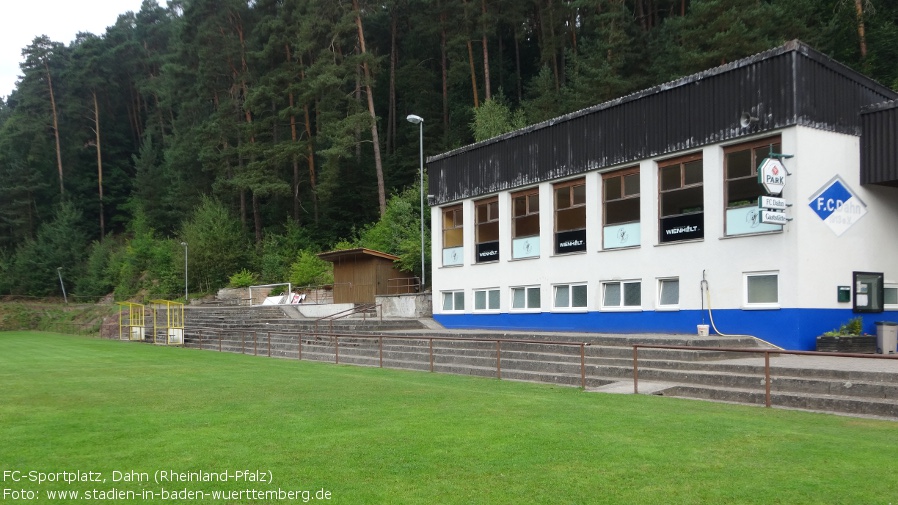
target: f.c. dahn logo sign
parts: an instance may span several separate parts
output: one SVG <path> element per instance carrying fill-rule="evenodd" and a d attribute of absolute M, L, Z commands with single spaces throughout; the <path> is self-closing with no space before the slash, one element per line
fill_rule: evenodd
<path fill-rule="evenodd" d="M 860 198 L 855 195 L 844 181 L 837 175 L 826 184 L 814 195 L 810 198 L 809 206 L 837 236 L 841 235 L 867 213 L 866 205 Z"/>

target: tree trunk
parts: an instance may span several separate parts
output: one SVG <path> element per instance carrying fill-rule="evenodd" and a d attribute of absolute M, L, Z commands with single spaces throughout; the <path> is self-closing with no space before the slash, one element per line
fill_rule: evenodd
<path fill-rule="evenodd" d="M 857 18 L 857 29 L 859 40 L 859 47 L 862 61 L 867 59 L 867 47 L 865 33 L 864 15 L 863 6 L 863 0 L 855 0 L 855 6 Z"/>
<path fill-rule="evenodd" d="M 94 125 L 97 161 L 98 173 L 99 214 L 99 221 L 101 233 L 100 240 L 102 241 L 105 236 L 104 200 L 103 187 L 103 175 L 101 151 L 101 138 L 99 120 L 99 116 L 98 103 L 96 91 L 92 91 L 92 95 L 94 108 Z"/>
<path fill-rule="evenodd" d="M 490 76 L 489 61 L 487 32 L 486 19 L 487 13 L 486 4 L 486 0 L 481 0 L 482 4 L 483 27 L 482 40 L 483 61 L 484 71 L 485 100 L 490 100 L 491 98 Z"/>
<path fill-rule="evenodd" d="M 314 223 L 318 225 L 319 219 L 317 193 L 316 184 L 316 169 L 315 164 L 313 135 L 311 123 L 310 107 L 308 103 L 303 103 L 305 125 L 307 154 L 307 164 L 309 172 L 310 189 L 312 194 Z M 305 81 L 305 75 L 302 58 L 299 58 L 300 68 L 300 76 L 301 80 Z"/>
<path fill-rule="evenodd" d="M 60 196 L 64 198 L 63 169 L 61 154 L 61 146 L 59 134 L 57 110 L 53 88 L 51 74 L 49 68 L 49 63 L 45 59 L 44 65 L 48 82 L 51 103 L 54 133 L 55 139 L 58 174 L 60 192 Z"/>
<path fill-rule="evenodd" d="M 447 45 L 447 37 L 445 24 L 446 22 L 446 15 L 443 10 L 440 14 L 441 24 L 441 39 L 440 43 L 441 59 L 442 96 L 443 106 L 443 118 L 444 132 L 447 132 L 449 127 L 449 108 L 448 85 L 448 68 Z"/>
<path fill-rule="evenodd" d="M 397 34 L 398 29 L 397 24 L 397 16 L 395 4 L 391 10 L 391 40 L 390 63 L 389 94 L 389 99 L 387 129 L 386 150 L 388 154 L 392 154 L 395 150 L 396 136 L 397 129 L 396 120 L 396 70 L 398 57 Z"/>
<path fill-rule="evenodd" d="M 369 68 L 367 62 L 363 58 L 363 68 L 369 113 L 371 116 L 371 132 L 374 151 L 376 176 L 377 176 L 379 206 L 381 217 L 386 213 L 386 206 L 385 189 L 379 142 L 378 130 L 373 95 L 370 83 L 371 77 Z M 361 52 L 364 58 L 366 51 L 364 35 L 358 0 L 353 0 L 353 6 L 356 16 L 356 22 Z"/>

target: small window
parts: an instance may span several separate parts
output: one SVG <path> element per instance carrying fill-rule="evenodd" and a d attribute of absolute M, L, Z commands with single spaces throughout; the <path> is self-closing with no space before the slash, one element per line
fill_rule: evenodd
<path fill-rule="evenodd" d="M 539 239 L 540 235 L 539 216 L 539 194 L 538 187 L 512 194 L 512 258 L 516 259 L 538 257 L 540 253 L 540 246 Z"/>
<path fill-rule="evenodd" d="M 757 272 L 744 274 L 745 296 L 745 305 L 749 308 L 779 308 L 778 285 L 778 272 Z"/>
<path fill-rule="evenodd" d="M 499 289 L 486 289 L 482 290 L 474 290 L 475 302 L 474 311 L 498 311 L 500 307 L 500 298 Z"/>
<path fill-rule="evenodd" d="M 463 264 L 463 210 L 461 205 L 443 209 L 443 266 L 454 266 Z"/>
<path fill-rule="evenodd" d="M 664 243 L 686 240 L 700 239 L 704 237 L 703 218 L 703 158 L 698 154 L 659 163 L 659 203 L 660 211 L 659 242 Z"/>
<path fill-rule="evenodd" d="M 659 279 L 658 284 L 658 302 L 659 308 L 674 308 L 679 306 L 679 278 L 668 278 L 666 279 Z"/>
<path fill-rule="evenodd" d="M 725 219 L 726 235 L 730 236 L 781 230 L 783 226 L 761 223 L 759 217 L 758 198 L 767 194 L 762 185 L 758 183 L 758 168 L 770 152 L 779 153 L 781 149 L 780 137 L 775 137 L 754 142 L 725 148 L 725 192 L 726 204 Z"/>
<path fill-rule="evenodd" d="M 442 306 L 443 311 L 462 311 L 465 309 L 464 302 L 464 291 L 442 291 L 442 298 L 443 301 Z"/>
<path fill-rule="evenodd" d="M 560 254 L 574 252 L 581 252 L 586 250 L 586 192 L 584 179 L 554 185 L 555 203 L 555 253 Z"/>
<path fill-rule="evenodd" d="M 641 281 L 635 280 L 631 281 L 611 281 L 602 283 L 602 308 L 636 308 L 641 307 Z"/>
<path fill-rule="evenodd" d="M 586 283 L 580 284 L 566 284 L 554 286 L 554 307 L 557 309 L 574 309 L 587 307 L 587 297 L 588 289 Z"/>
<path fill-rule="evenodd" d="M 608 249 L 640 245 L 640 180 L 639 167 L 611 172 L 603 176 L 603 248 Z"/>
<path fill-rule="evenodd" d="M 474 203 L 475 215 L 475 227 L 476 263 L 499 261 L 499 210 L 498 198 L 494 197 L 489 199 L 479 201 Z"/>
<path fill-rule="evenodd" d="M 884 309 L 898 310 L 898 284 L 884 284 Z"/>
<path fill-rule="evenodd" d="M 540 309 L 541 305 L 540 294 L 540 287 L 512 287 L 512 309 L 521 310 L 531 310 Z"/>

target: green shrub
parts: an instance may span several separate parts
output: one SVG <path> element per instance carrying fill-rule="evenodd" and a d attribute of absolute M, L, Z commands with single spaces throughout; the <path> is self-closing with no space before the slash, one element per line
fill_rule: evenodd
<path fill-rule="evenodd" d="M 290 274 L 290 282 L 295 286 L 302 286 L 328 284 L 333 283 L 333 277 L 332 264 L 321 259 L 313 252 L 309 250 L 302 250 L 298 255 L 296 261 L 291 265 Z"/>
<path fill-rule="evenodd" d="M 235 288 L 243 288 L 251 286 L 255 284 L 257 280 L 257 275 L 244 268 L 244 269 L 231 275 L 229 279 L 230 281 L 229 286 Z"/>

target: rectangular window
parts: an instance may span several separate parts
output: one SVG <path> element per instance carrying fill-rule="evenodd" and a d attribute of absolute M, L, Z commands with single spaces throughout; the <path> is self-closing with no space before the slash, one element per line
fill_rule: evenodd
<path fill-rule="evenodd" d="M 602 283 L 602 308 L 636 308 L 641 307 L 641 281 L 636 280 L 630 281 L 611 281 Z"/>
<path fill-rule="evenodd" d="M 475 227 L 476 263 L 499 261 L 499 206 L 497 196 L 489 199 L 479 201 L 474 203 L 475 213 Z"/>
<path fill-rule="evenodd" d="M 474 290 L 475 300 L 474 311 L 498 311 L 500 307 L 499 302 L 500 300 L 499 289 L 486 289 L 482 290 Z"/>
<path fill-rule="evenodd" d="M 778 272 L 754 272 L 744 274 L 744 297 L 746 307 L 757 308 L 779 308 L 778 285 Z"/>
<path fill-rule="evenodd" d="M 724 149 L 725 159 L 725 197 L 726 201 L 725 222 L 725 232 L 727 236 L 782 230 L 782 225 L 765 224 L 760 222 L 758 200 L 760 196 L 765 196 L 766 192 L 758 180 L 758 168 L 770 152 L 779 153 L 781 149 L 780 137 L 775 137 L 730 147 Z"/>
<path fill-rule="evenodd" d="M 512 195 L 512 255 L 513 259 L 538 257 L 540 253 L 540 247 L 539 238 L 540 234 L 539 215 L 539 193 L 538 188 L 519 192 Z"/>
<path fill-rule="evenodd" d="M 443 311 L 464 311 L 464 291 L 444 291 L 442 294 L 442 301 L 443 299 L 442 307 Z"/>
<path fill-rule="evenodd" d="M 884 292 L 883 290 L 884 298 L 884 309 L 898 310 L 898 284 L 884 284 Z"/>
<path fill-rule="evenodd" d="M 512 309 L 521 310 L 535 310 L 541 308 L 540 291 L 540 287 L 512 287 Z"/>
<path fill-rule="evenodd" d="M 673 308 L 679 305 L 679 278 L 668 278 L 666 279 L 659 279 L 658 284 L 658 295 L 659 293 L 658 303 L 660 308 Z"/>
<path fill-rule="evenodd" d="M 463 264 L 463 210 L 461 205 L 450 207 L 443 210 L 443 266 L 454 266 Z"/>
<path fill-rule="evenodd" d="M 583 284 L 567 284 L 554 286 L 554 307 L 557 309 L 574 309 L 587 307 L 587 286 L 584 282 Z"/>
<path fill-rule="evenodd" d="M 586 191 L 584 178 L 579 180 L 562 183 L 554 186 L 555 204 L 555 254 L 586 251 Z"/>
<path fill-rule="evenodd" d="M 640 176 L 638 167 L 613 172 L 603 175 L 603 248 L 608 249 L 640 245 Z"/>
<path fill-rule="evenodd" d="M 659 242 L 664 243 L 686 240 L 699 239 L 704 238 L 703 217 L 703 162 L 700 154 L 659 162 L 659 183 L 660 233 Z"/>

